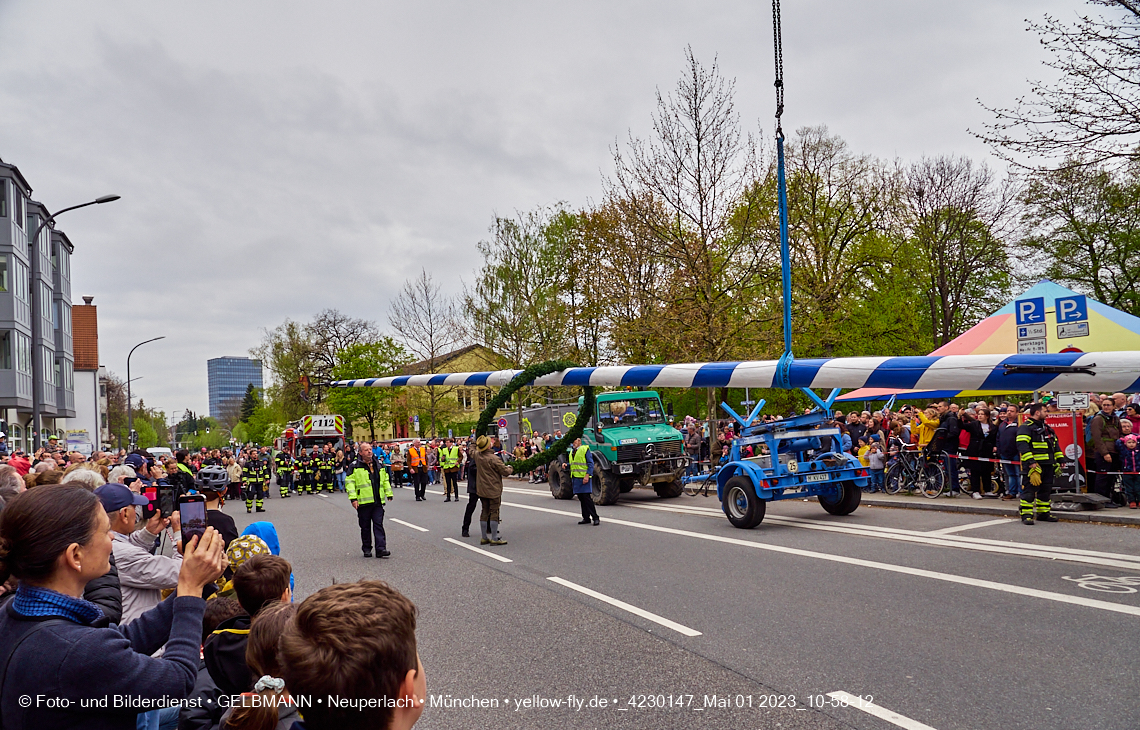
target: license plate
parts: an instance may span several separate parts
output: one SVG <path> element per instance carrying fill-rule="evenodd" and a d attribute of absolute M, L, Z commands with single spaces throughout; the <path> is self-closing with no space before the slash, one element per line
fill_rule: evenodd
<path fill-rule="evenodd" d="M 633 465 L 629 464 L 619 465 L 619 473 L 624 474 L 628 474 L 633 472 Z"/>
<path fill-rule="evenodd" d="M 825 473 L 815 473 L 813 474 L 809 474 L 805 476 L 805 482 L 810 483 L 823 482 L 828 480 L 828 475 Z"/>

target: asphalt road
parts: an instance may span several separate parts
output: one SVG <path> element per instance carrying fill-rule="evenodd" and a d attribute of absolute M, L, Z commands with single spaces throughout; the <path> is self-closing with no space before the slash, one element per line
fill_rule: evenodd
<path fill-rule="evenodd" d="M 765 521 L 751 532 L 734 529 L 720 513 L 714 496 L 662 500 L 648 490 L 635 490 L 614 507 L 600 507 L 601 526 L 578 525 L 578 503 L 553 500 L 543 486 L 507 479 L 501 532 L 509 545 L 479 550 L 477 521 L 471 539 L 459 537 L 464 501 L 445 504 L 438 486 L 419 504 L 409 488 L 397 490 L 385 518 L 391 559 L 363 559 L 353 510 L 343 494 L 269 499 L 266 514 L 247 516 L 240 502 L 225 506 L 242 527 L 258 516 L 276 523 L 284 555 L 295 567 L 297 600 L 330 583 L 380 577 L 408 595 L 419 607 L 418 639 L 432 700 L 419 724 L 425 728 L 936 728 L 1135 729 L 1140 717 L 1140 529 L 1066 522 L 1025 527 L 1012 518 L 862 507 L 848 517 L 831 517 L 814 502 L 784 501 L 770 506 Z M 445 706 L 447 698 L 497 702 L 497 707 Z"/>

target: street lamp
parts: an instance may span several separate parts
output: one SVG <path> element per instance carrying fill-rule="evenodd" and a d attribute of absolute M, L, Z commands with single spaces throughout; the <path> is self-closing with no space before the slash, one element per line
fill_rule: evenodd
<path fill-rule="evenodd" d="M 159 336 L 136 344 L 130 351 L 127 358 L 127 369 L 128 411 L 128 442 L 131 443 L 133 434 L 133 410 L 130 383 L 131 383 L 130 370 L 130 357 L 137 348 L 145 344 L 159 340 L 164 339 L 166 336 Z"/>
<path fill-rule="evenodd" d="M 41 446 L 41 403 L 43 396 L 43 367 L 41 347 L 38 343 L 41 337 L 42 304 L 40 300 L 40 252 L 37 244 L 40 233 L 60 215 L 67 212 L 92 205 L 108 203 L 120 199 L 119 195 L 105 195 L 88 202 L 62 209 L 48 216 L 37 228 L 30 240 L 33 248 L 30 264 L 30 277 L 31 285 L 30 300 L 32 312 L 31 320 L 33 387 L 32 425 L 34 430 L 33 451 Z"/>

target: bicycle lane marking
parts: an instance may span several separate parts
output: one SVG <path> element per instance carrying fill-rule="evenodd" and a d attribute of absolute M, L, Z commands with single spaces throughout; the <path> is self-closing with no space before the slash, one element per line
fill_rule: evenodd
<path fill-rule="evenodd" d="M 850 526 L 799 518 L 770 515 L 765 517 L 765 522 L 784 526 L 907 542 L 937 547 L 947 547 L 1009 555 L 1016 557 L 1034 557 L 1055 560 L 1059 559 L 1068 561 L 1129 570 L 1140 570 L 1140 558 L 1126 555 L 1055 547 L 1028 543 L 1004 542 L 890 528 L 860 525 Z M 645 505 L 627 504 L 633 508 L 713 517 L 723 515 L 721 511 L 701 507 Z"/>
<path fill-rule="evenodd" d="M 617 525 L 725 544 L 874 569 L 1018 595 L 1140 617 L 1140 608 L 1081 596 L 1070 595 L 981 579 L 845 556 L 806 550 L 655 525 L 609 517 L 603 520 L 603 524 Z M 568 517 L 578 517 L 578 513 L 504 501 L 502 505 Z"/>
<path fill-rule="evenodd" d="M 827 696 L 847 703 L 846 707 L 857 709 L 884 720 L 905 730 L 935 730 L 933 727 L 894 712 L 875 704 L 869 704 L 854 696 L 844 691 L 829 692 Z"/>

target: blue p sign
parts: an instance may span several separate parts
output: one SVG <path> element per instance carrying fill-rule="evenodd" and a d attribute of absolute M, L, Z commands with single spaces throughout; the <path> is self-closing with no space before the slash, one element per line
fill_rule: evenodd
<path fill-rule="evenodd" d="M 1016 317 L 1016 321 L 1017 325 L 1038 324 L 1045 323 L 1045 306 L 1043 297 L 1039 297 L 1034 299 L 1018 300 L 1014 302 Z"/>
<path fill-rule="evenodd" d="M 1080 321 L 1084 321 L 1088 319 L 1087 307 L 1087 301 L 1085 295 L 1077 295 L 1071 297 L 1059 298 L 1055 299 L 1057 324 L 1061 324 Z"/>

